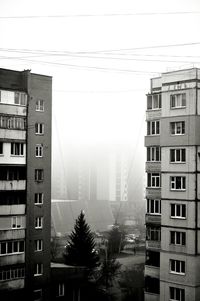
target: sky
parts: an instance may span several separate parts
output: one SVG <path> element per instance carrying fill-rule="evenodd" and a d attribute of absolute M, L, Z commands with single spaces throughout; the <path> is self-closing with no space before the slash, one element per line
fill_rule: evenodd
<path fill-rule="evenodd" d="M 131 1 L 127 0 L 98 0 L 74 1 L 60 0 L 54 1 L 48 0 L 0 0 L 0 30 L 1 34 L 0 53 L 0 67 L 16 70 L 30 69 L 34 73 L 39 73 L 53 76 L 53 158 L 55 159 L 59 152 L 89 145 L 103 145 L 128 144 L 132 150 L 134 159 L 144 161 L 144 137 L 146 129 L 145 123 L 146 95 L 150 90 L 150 78 L 158 76 L 163 72 L 200 66 L 200 40 L 199 36 L 200 20 L 200 0 L 170 0 L 166 1 L 150 0 Z"/>

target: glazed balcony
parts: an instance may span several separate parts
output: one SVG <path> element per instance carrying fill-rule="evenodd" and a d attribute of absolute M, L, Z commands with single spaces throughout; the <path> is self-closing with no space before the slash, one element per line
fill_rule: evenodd
<path fill-rule="evenodd" d="M 145 216 L 145 223 L 148 224 L 152 224 L 161 225 L 161 215 L 157 214 L 158 215 L 152 214 L 148 214 L 148 212 Z"/>
<path fill-rule="evenodd" d="M 26 186 L 26 180 L 15 180 L 11 181 L 1 180 L 0 183 L 0 190 L 25 190 Z"/>

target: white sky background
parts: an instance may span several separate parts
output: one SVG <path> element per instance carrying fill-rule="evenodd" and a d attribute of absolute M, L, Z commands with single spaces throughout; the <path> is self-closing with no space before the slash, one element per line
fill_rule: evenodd
<path fill-rule="evenodd" d="M 31 69 L 33 73 L 39 73 L 53 76 L 53 152 L 64 144 L 70 149 L 71 145 L 104 144 L 120 144 L 127 143 L 132 145 L 136 155 L 136 142 L 138 155 L 143 159 L 146 100 L 145 94 L 149 92 L 150 84 L 150 78 L 168 70 L 196 66 L 200 66 L 200 0 L 184 0 L 152 1 L 148 0 L 132 1 L 101 0 L 81 1 L 17 0 L 0 0 L 0 67 L 17 70 Z M 172 47 L 160 47 L 141 49 L 143 47 L 152 46 L 197 43 L 199 44 Z M 53 55 L 46 52 L 55 51 Z M 4 18 L 9 16 L 18 18 Z M 24 18 L 31 15 L 33 18 Z M 49 17 L 53 15 L 61 17 Z"/>

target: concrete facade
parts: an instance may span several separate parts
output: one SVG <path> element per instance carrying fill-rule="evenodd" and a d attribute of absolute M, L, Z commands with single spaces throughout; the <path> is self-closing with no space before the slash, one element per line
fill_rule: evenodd
<path fill-rule="evenodd" d="M 147 158 L 146 169 L 147 174 L 151 174 L 151 182 L 147 182 L 146 196 L 148 204 L 146 220 L 147 234 L 147 240 L 146 244 L 147 250 L 145 273 L 145 301 L 158 300 L 162 301 L 173 300 L 185 301 L 188 300 L 195 301 L 200 300 L 200 227 L 200 178 L 199 174 L 200 154 L 200 136 L 199 132 L 200 124 L 200 70 L 195 68 L 185 70 L 181 70 L 164 73 L 159 78 L 151 79 L 151 92 L 147 95 L 148 107 L 146 120 L 152 122 L 159 120 L 160 133 L 156 135 L 147 135 L 145 138 L 145 147 L 159 147 L 161 155 L 160 158 Z M 161 106 L 153 102 L 157 93 L 161 99 Z M 160 188 L 156 182 L 158 174 L 160 177 Z M 156 253 L 160 258 L 159 263 L 155 259 Z M 160 222 L 155 217 L 159 214 L 161 215 Z M 154 205 L 155 201 L 160 203 L 160 207 Z M 149 183 L 153 183 L 153 188 L 149 187 Z M 151 241 L 148 234 L 151 233 Z"/>
<path fill-rule="evenodd" d="M 21 72 L 12 70 L 0 69 L 0 143 L 2 147 L 2 151 L 0 155 L 0 168 L 1 172 L 0 187 L 0 194 L 1 198 L 0 207 L 1 214 L 0 219 L 0 242 L 1 246 L 0 255 L 0 295 L 10 298 L 16 295 L 22 300 L 49 300 L 50 268 L 50 246 L 51 212 L 51 125 L 52 77 L 34 74 L 27 70 Z M 40 147 L 41 152 L 38 156 L 35 146 Z M 37 290 L 41 291 L 41 299 L 37 298 Z"/>

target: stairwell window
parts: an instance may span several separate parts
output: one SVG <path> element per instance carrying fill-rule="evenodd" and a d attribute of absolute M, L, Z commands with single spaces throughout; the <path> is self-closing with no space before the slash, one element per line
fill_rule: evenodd
<path fill-rule="evenodd" d="M 186 204 L 171 204 L 171 218 L 177 218 L 186 219 Z"/>
<path fill-rule="evenodd" d="M 37 252 L 38 251 L 42 251 L 43 249 L 43 240 L 41 239 L 37 239 L 39 240 L 35 240 L 35 251 Z"/>
<path fill-rule="evenodd" d="M 186 93 L 181 93 L 179 94 L 174 94 L 170 95 L 170 105 L 171 109 L 178 108 L 185 108 L 186 106 Z"/>
<path fill-rule="evenodd" d="M 186 190 L 186 177 L 184 176 L 173 176 L 171 177 L 170 178 L 170 189 L 172 190 L 176 190 L 181 191 Z"/>
<path fill-rule="evenodd" d="M 38 290 L 34 290 L 33 293 L 33 300 L 36 301 L 41 301 L 42 299 L 42 289 L 36 289 Z"/>
<path fill-rule="evenodd" d="M 0 155 L 3 155 L 3 142 L 0 142 Z"/>
<path fill-rule="evenodd" d="M 36 111 L 38 111 L 43 112 L 44 110 L 44 100 L 39 99 L 39 100 L 36 101 Z"/>
<path fill-rule="evenodd" d="M 44 194 L 42 193 L 35 193 L 35 203 L 34 201 L 35 205 L 42 205 L 43 203 L 44 198 Z"/>
<path fill-rule="evenodd" d="M 160 133 L 160 121 L 158 120 L 154 121 L 148 121 L 147 124 L 147 135 L 159 135 Z"/>
<path fill-rule="evenodd" d="M 170 149 L 170 163 L 185 163 L 186 161 L 186 149 L 184 148 L 182 149 Z"/>
<path fill-rule="evenodd" d="M 35 126 L 35 134 L 38 135 L 43 135 L 44 133 L 44 124 L 42 123 L 36 123 Z"/>
<path fill-rule="evenodd" d="M 39 276 L 43 274 L 43 264 L 41 263 L 37 263 L 36 265 L 35 263 L 34 270 L 34 276 Z"/>
<path fill-rule="evenodd" d="M 172 135 L 184 135 L 185 133 L 185 121 L 182 121 L 178 122 L 171 122 L 170 125 L 170 131 Z"/>
<path fill-rule="evenodd" d="M 57 296 L 60 297 L 65 295 L 65 288 L 64 283 L 59 283 L 58 285 L 58 289 Z"/>
<path fill-rule="evenodd" d="M 36 217 L 35 220 L 35 229 L 42 229 L 43 227 L 43 217 Z"/>
<path fill-rule="evenodd" d="M 184 246 L 186 245 L 186 234 L 185 232 L 175 231 L 170 231 L 170 244 Z"/>
<path fill-rule="evenodd" d="M 147 187 L 150 188 L 160 188 L 160 174 L 158 173 L 148 173 L 147 176 Z"/>
<path fill-rule="evenodd" d="M 36 144 L 35 151 L 35 156 L 38 157 L 43 157 L 43 145 L 41 144 Z"/>
<path fill-rule="evenodd" d="M 42 169 L 35 169 L 35 181 L 38 182 L 42 182 L 44 179 L 44 170 Z"/>
<path fill-rule="evenodd" d="M 176 260 L 172 259 L 170 259 L 170 273 L 179 274 L 185 275 L 185 261 Z"/>

